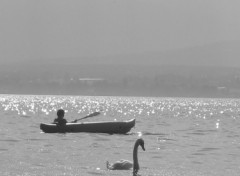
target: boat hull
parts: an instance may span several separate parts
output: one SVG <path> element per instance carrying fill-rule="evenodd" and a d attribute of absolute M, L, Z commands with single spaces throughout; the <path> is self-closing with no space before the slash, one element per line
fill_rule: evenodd
<path fill-rule="evenodd" d="M 132 120 L 117 122 L 119 121 L 115 121 L 97 122 L 92 122 L 72 123 L 67 123 L 66 125 L 60 126 L 59 126 L 55 124 L 48 124 L 42 123 L 40 124 L 40 128 L 43 132 L 48 133 L 60 133 L 73 132 L 71 133 L 80 132 L 99 133 L 119 134 L 125 134 L 131 130 L 131 128 L 135 126 L 135 119 L 130 119 Z"/>

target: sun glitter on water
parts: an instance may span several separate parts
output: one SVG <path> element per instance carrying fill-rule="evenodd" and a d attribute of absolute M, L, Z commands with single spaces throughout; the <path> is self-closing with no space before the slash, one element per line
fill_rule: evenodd
<path fill-rule="evenodd" d="M 138 137 L 142 137 L 142 132 L 137 132 L 138 136 Z"/>

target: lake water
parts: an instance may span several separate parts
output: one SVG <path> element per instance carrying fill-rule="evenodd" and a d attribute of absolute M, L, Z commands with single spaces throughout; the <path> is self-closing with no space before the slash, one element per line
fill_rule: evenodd
<path fill-rule="evenodd" d="M 140 136 L 144 139 L 146 151 L 138 150 L 139 161 L 140 167 L 139 174 L 143 176 L 239 176 L 240 170 L 240 99 L 201 99 L 179 98 L 154 98 L 132 97 L 96 97 L 74 96 L 56 96 L 4 95 L 0 95 L 0 113 L 1 117 L 0 130 L 0 175 L 3 176 L 17 175 L 22 176 L 60 175 L 73 176 L 86 176 L 90 175 L 103 176 L 128 176 L 132 175 L 132 171 L 108 171 L 106 168 L 106 161 L 112 162 L 121 159 L 125 159 L 132 160 L 132 153 L 134 142 Z M 136 118 L 136 126 L 132 129 L 128 135 L 117 135 L 82 133 L 52 134 L 45 134 L 40 131 L 39 126 L 40 122 L 51 123 L 56 116 L 56 109 L 62 108 L 66 110 L 65 118 L 70 121 L 96 111 L 101 111 L 101 115 L 95 117 L 91 117 L 82 121 L 101 121 L 116 120 L 121 121 Z"/>

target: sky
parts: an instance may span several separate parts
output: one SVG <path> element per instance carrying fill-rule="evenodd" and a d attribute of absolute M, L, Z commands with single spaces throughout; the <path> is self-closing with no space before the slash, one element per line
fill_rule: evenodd
<path fill-rule="evenodd" d="M 238 0 L 0 0 L 0 61 L 46 59 L 96 57 L 124 54 L 136 54 L 148 52 L 157 52 L 204 45 L 210 44 L 215 42 L 236 41 L 240 40 L 240 1 Z"/>

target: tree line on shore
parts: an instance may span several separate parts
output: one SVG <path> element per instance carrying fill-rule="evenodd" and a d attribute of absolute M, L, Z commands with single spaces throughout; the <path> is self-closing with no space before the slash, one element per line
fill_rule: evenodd
<path fill-rule="evenodd" d="M 151 96 L 204 97 L 240 97 L 240 69 L 234 68 L 194 67 L 165 66 L 147 67 L 125 66 L 111 66 L 107 65 L 103 66 L 88 66 L 89 70 L 84 67 L 77 67 L 69 69 L 63 68 L 61 72 L 55 69 L 45 68 L 45 70 L 36 68 L 16 70 L 14 71 L 6 70 L 2 70 L 0 76 L 0 93 L 15 94 L 55 94 L 78 95 L 97 95 L 102 96 L 106 95 L 111 96 Z"/>

